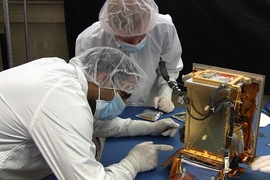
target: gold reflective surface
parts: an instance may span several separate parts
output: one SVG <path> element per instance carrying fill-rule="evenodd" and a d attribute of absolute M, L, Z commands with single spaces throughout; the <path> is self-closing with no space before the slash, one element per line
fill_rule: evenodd
<path fill-rule="evenodd" d="M 247 169 L 240 166 L 244 164 L 250 165 L 256 157 L 256 150 L 262 99 L 265 79 L 264 75 L 250 73 L 217 67 L 193 63 L 192 72 L 185 76 L 184 84 L 187 89 L 186 101 L 187 105 L 185 125 L 180 131 L 180 139 L 184 144 L 184 148 L 180 149 L 162 165 L 165 165 L 172 161 L 172 157 L 184 157 L 200 164 L 204 163 L 206 166 L 210 165 L 215 168 L 219 169 L 219 179 L 224 179 L 225 175 L 228 177 L 240 177 Z"/>

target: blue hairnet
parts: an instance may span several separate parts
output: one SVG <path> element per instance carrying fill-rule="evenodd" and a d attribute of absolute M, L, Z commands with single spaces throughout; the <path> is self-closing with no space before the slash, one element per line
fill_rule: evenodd
<path fill-rule="evenodd" d="M 134 90 L 139 91 L 145 86 L 147 76 L 146 74 L 135 61 L 131 59 L 125 54 L 119 50 L 114 48 L 108 47 L 96 47 L 90 49 L 71 59 L 69 62 L 71 64 L 82 69 L 88 81 L 94 83 L 102 88 L 113 89 L 117 89 L 129 93 L 133 93 Z"/>
<path fill-rule="evenodd" d="M 155 27 L 157 23 L 158 16 L 159 10 L 158 12 L 158 7 L 153 0 L 106 0 L 99 14 L 99 20 L 102 28 L 108 33 L 112 35 L 117 35 L 125 37 L 139 36 L 145 34 Z"/>

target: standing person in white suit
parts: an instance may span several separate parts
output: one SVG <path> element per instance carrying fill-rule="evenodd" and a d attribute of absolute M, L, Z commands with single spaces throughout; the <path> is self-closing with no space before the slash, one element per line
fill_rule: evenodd
<path fill-rule="evenodd" d="M 167 70 L 170 77 L 170 81 L 176 81 L 183 67 L 183 63 L 181 58 L 182 50 L 181 44 L 177 32 L 170 15 L 159 14 L 158 6 L 156 4 L 153 0 L 106 0 L 99 14 L 99 21 L 94 23 L 78 35 L 76 42 L 76 55 L 90 48 L 98 46 L 104 46 L 118 48 L 139 64 L 139 65 L 146 73 L 148 77 L 147 87 L 140 93 L 140 96 L 131 96 L 127 101 L 127 105 L 136 106 L 144 105 L 148 100 L 151 89 L 155 83 L 156 78 L 157 78 L 159 93 L 153 100 L 153 106 L 158 109 L 164 112 L 172 112 L 175 107 L 171 100 L 172 96 L 172 90 L 157 70 L 161 59 L 165 61 Z"/>

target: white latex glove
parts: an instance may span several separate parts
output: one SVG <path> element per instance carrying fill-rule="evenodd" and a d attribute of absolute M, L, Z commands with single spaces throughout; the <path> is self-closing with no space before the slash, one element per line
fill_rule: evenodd
<path fill-rule="evenodd" d="M 154 169 L 158 164 L 158 152 L 160 151 L 164 151 L 173 150 L 173 146 L 161 144 L 155 144 L 154 145 L 152 141 L 146 141 L 148 142 L 144 142 L 137 145 L 133 148 L 131 150 L 126 157 L 119 162 L 119 164 L 120 164 L 126 168 L 133 174 L 134 178 L 136 177 L 137 173 L 142 172 L 148 171 Z"/>
<path fill-rule="evenodd" d="M 170 118 L 164 118 L 166 119 L 161 119 L 157 121 L 153 122 L 149 122 L 140 120 L 133 120 L 128 129 L 130 136 L 151 135 L 154 136 L 162 135 L 163 136 L 168 136 L 173 137 L 177 131 L 180 126 L 179 124 L 175 122 Z"/>
<path fill-rule="evenodd" d="M 168 97 L 164 97 L 158 96 L 156 97 L 155 97 L 153 101 L 154 105 L 154 108 L 157 109 L 157 108 L 162 111 L 168 113 L 172 112 L 175 108 L 174 104 L 173 103 Z"/>
<path fill-rule="evenodd" d="M 254 171 L 259 171 L 267 173 L 270 173 L 270 155 L 264 155 L 266 156 L 261 156 L 252 163 L 251 168 Z"/>
<path fill-rule="evenodd" d="M 167 113 L 171 112 L 176 108 L 171 100 L 172 92 L 172 87 L 171 89 L 167 83 L 160 85 L 159 96 L 156 96 L 153 101 L 154 107 L 156 109 L 158 108 L 160 110 Z"/>

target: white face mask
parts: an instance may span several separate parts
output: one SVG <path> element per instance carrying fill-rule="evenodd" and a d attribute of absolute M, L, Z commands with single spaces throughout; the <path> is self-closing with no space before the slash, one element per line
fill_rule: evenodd
<path fill-rule="evenodd" d="M 116 91 L 114 98 L 110 101 L 108 101 L 100 100 L 100 87 L 99 90 L 99 97 L 97 101 L 96 99 L 96 109 L 94 114 L 94 118 L 100 120 L 104 121 L 111 120 L 115 118 L 122 113 L 126 106 L 124 102 L 118 93 Z"/>
<path fill-rule="evenodd" d="M 131 53 L 133 53 L 137 52 L 142 49 L 145 45 L 146 44 L 147 36 L 139 43 L 140 44 L 134 45 L 123 42 L 119 40 L 119 45 L 122 49 Z"/>

